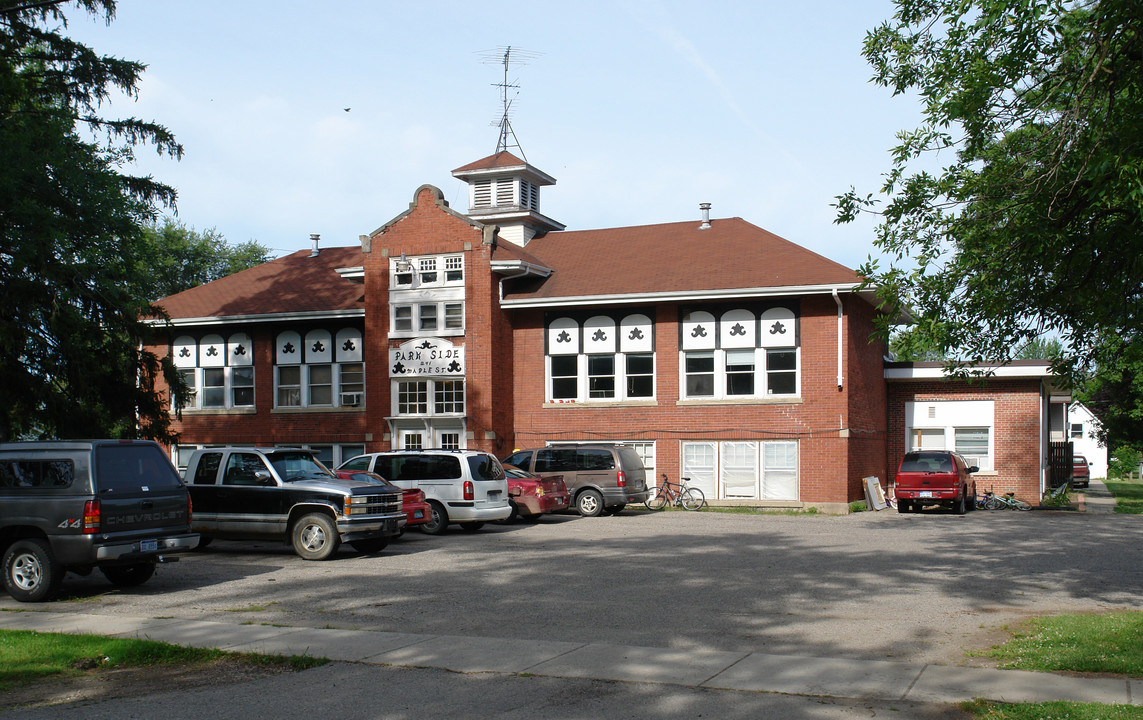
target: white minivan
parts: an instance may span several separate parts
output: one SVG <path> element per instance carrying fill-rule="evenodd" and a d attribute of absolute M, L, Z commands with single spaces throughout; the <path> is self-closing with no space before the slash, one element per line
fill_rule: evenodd
<path fill-rule="evenodd" d="M 336 468 L 341 471 L 372 472 L 403 488 L 417 488 L 423 491 L 432 510 L 430 520 L 418 526 L 426 533 L 437 535 L 444 533 L 450 523 L 458 523 L 464 531 L 473 532 L 480 529 L 485 522 L 506 519 L 511 515 L 506 475 L 499 461 L 489 453 L 472 450 L 405 450 L 363 454 L 349 459 Z"/>

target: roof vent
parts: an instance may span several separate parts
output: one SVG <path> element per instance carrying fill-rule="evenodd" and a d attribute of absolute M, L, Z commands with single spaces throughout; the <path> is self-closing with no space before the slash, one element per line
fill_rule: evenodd
<path fill-rule="evenodd" d="M 700 203 L 700 208 L 702 212 L 702 223 L 699 229 L 704 230 L 711 228 L 709 213 L 711 205 L 709 202 Z"/>
<path fill-rule="evenodd" d="M 312 243 L 312 249 L 309 257 L 314 257 L 318 256 L 319 252 L 319 248 L 320 234 L 314 233 L 310 233 L 310 239 Z"/>

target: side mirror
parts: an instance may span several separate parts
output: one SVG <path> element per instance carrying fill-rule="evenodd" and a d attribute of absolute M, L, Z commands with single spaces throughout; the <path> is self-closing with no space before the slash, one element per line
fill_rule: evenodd
<path fill-rule="evenodd" d="M 255 472 L 254 477 L 256 484 L 262 486 L 271 486 L 275 485 L 274 481 L 269 472 L 263 470 Z"/>
<path fill-rule="evenodd" d="M 973 474 L 979 472 L 979 467 L 974 465 L 975 466 L 970 466 L 967 470 L 968 474 Z"/>

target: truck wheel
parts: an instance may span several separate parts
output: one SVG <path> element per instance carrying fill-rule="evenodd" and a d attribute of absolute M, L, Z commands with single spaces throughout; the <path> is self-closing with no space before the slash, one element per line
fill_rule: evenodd
<path fill-rule="evenodd" d="M 959 500 L 954 501 L 954 510 L 956 514 L 961 515 L 965 515 L 966 511 L 966 497 L 963 491 L 960 495 Z"/>
<path fill-rule="evenodd" d="M 375 538 L 353 541 L 349 543 L 354 550 L 367 555 L 379 553 L 387 547 L 390 541 L 388 537 Z"/>
<path fill-rule="evenodd" d="M 122 587 L 134 587 L 142 584 L 152 577 L 155 571 L 155 563 L 149 562 L 145 562 L 129 565 L 100 567 L 101 571 L 108 580 L 115 585 Z"/>
<path fill-rule="evenodd" d="M 444 534 L 449 523 L 447 512 L 439 502 L 435 501 L 430 501 L 430 517 L 428 521 L 419 525 L 422 532 L 432 535 L 439 535 Z"/>
<path fill-rule="evenodd" d="M 295 523 L 292 533 L 292 544 L 295 551 L 300 557 L 306 560 L 325 560 L 331 557 L 337 550 L 340 544 L 340 538 L 334 523 L 327 515 L 320 513 L 312 513 L 302 517 Z"/>
<path fill-rule="evenodd" d="M 473 533 L 478 531 L 484 526 L 484 522 L 475 521 L 473 522 L 464 522 L 459 524 L 462 530 L 469 533 Z"/>
<path fill-rule="evenodd" d="M 912 509 L 909 501 L 898 499 L 897 506 L 898 512 L 903 514 L 908 512 Z"/>
<path fill-rule="evenodd" d="M 9 594 L 18 602 L 39 602 L 48 599 L 61 584 L 65 570 L 55 559 L 49 545 L 45 540 L 32 538 L 18 541 L 12 544 L 4 555 L 3 560 L 4 583 Z"/>
<path fill-rule="evenodd" d="M 600 515 L 603 510 L 603 500 L 601 494 L 597 491 L 588 489 L 582 492 L 577 496 L 576 501 L 577 509 L 582 517 L 595 517 Z"/>

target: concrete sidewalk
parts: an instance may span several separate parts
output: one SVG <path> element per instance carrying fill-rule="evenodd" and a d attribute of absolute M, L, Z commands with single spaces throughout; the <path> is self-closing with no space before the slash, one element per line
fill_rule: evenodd
<path fill-rule="evenodd" d="M 141 638 L 188 646 L 207 647 L 231 651 L 314 656 L 357 663 L 436 668 L 465 673 L 485 672 L 647 683 L 664 683 L 693 687 L 817 696 L 942 703 L 978 698 L 1009 702 L 1069 701 L 1143 705 L 1143 679 L 1075 677 L 1044 673 L 906 663 L 616 645 L 478 637 L 444 636 L 297 627 L 278 627 L 186 620 L 29 611 L 0 613 L 0 628 Z"/>
<path fill-rule="evenodd" d="M 1095 514 L 1114 514 L 1116 501 L 1103 481 L 1099 479 L 1090 479 L 1088 487 L 1081 492 L 1077 490 L 1077 503 L 1079 511 Z"/>

